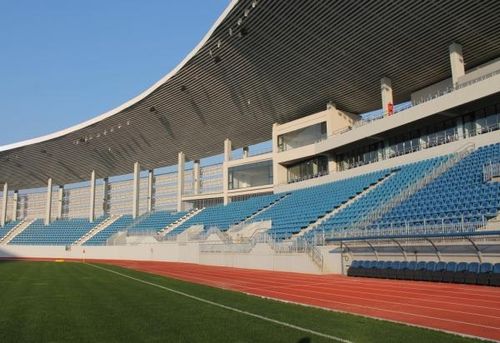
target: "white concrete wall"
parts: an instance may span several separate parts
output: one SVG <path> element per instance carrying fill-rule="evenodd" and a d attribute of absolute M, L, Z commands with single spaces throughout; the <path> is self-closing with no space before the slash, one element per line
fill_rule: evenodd
<path fill-rule="evenodd" d="M 335 132 L 351 126 L 360 119 L 357 115 L 342 111 L 332 106 L 331 108 L 287 123 L 273 125 L 273 176 L 275 185 L 287 183 L 287 168 L 279 163 L 290 162 L 313 156 L 317 154 L 314 148 L 317 144 L 312 144 L 290 150 L 279 152 L 277 144 L 278 140 L 278 136 L 324 122 L 326 122 L 327 130 L 326 135 L 331 138 Z M 335 165 L 332 163 L 332 167 Z"/>
<path fill-rule="evenodd" d="M 242 268 L 292 272 L 311 273 L 315 274 L 320 273 L 319 269 L 306 254 L 275 254 L 267 244 L 258 244 L 251 253 L 199 253 L 199 242 L 188 242 L 180 245 L 175 242 L 170 243 L 117 246 L 77 246 L 68 251 L 62 246 L 12 246 L 8 245 L 0 247 L 0 258 L 32 258 L 65 259 L 75 259 L 79 260 L 88 259 L 120 260 L 156 261 L 194 263 L 201 264 Z"/>
<path fill-rule="evenodd" d="M 204 253 L 200 254 L 198 263 L 208 265 L 212 265 L 242 268 L 278 271 L 297 272 L 304 273 L 319 274 L 320 270 L 309 257 L 308 255 L 303 253 L 277 254 L 266 244 L 257 244 L 251 253 L 246 254 L 242 253 Z"/>

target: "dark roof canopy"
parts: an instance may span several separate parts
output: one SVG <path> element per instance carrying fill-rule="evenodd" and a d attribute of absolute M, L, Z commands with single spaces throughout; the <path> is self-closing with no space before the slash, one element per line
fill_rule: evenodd
<path fill-rule="evenodd" d="M 270 139 L 273 122 L 285 122 L 322 110 L 330 100 L 339 108 L 356 114 L 380 108 L 380 78 L 386 76 L 392 79 L 395 102 L 408 100 L 412 92 L 450 76 L 448 47 L 453 41 L 462 44 L 468 69 L 500 56 L 500 2 L 495 0 L 396 0 L 390 1 L 368 0 L 285 0 L 234 0 L 228 7 L 206 36 L 178 67 L 145 92 L 122 106 L 80 125 L 40 138 L 0 147 L 0 182 L 8 182 L 11 190 L 44 186 L 51 176 L 57 185 L 88 180 L 92 168 L 101 177 L 131 173 L 133 161 L 139 161 L 144 169 L 150 169 L 177 163 L 177 153 L 182 150 L 190 160 L 198 159 L 223 152 L 223 139 L 230 138 L 236 148 Z"/>

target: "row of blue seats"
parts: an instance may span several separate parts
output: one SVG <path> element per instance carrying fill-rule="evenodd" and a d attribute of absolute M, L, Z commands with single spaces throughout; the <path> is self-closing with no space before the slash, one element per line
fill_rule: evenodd
<path fill-rule="evenodd" d="M 280 239 L 290 238 L 294 234 L 305 228 L 310 224 L 325 216 L 329 212 L 345 203 L 382 179 L 387 176 L 388 170 L 384 170 L 330 183 L 293 191 L 287 194 L 285 198 L 268 210 L 256 216 L 253 221 L 264 221 L 271 220 L 272 226 L 268 233 Z"/>
<path fill-rule="evenodd" d="M 89 232 L 94 227 L 100 224 L 106 217 L 101 217 L 92 222 L 87 219 L 62 219 L 54 221 L 48 225 L 44 224 L 43 220 L 39 219 L 35 221 L 10 241 L 9 244 L 16 245 L 70 245 Z"/>
<path fill-rule="evenodd" d="M 254 214 L 280 200 L 284 195 L 270 195 L 253 197 L 247 200 L 241 201 L 234 201 L 225 206 L 221 204 L 213 207 L 209 207 L 189 219 L 171 232 L 168 234 L 173 236 L 182 232 L 193 225 L 202 225 L 206 228 L 215 227 L 223 231 L 227 230 L 230 226 L 238 224 L 252 216 Z"/>
<path fill-rule="evenodd" d="M 497 163 L 500 159 L 500 144 L 493 144 L 477 149 L 444 173 L 396 207 L 384 215 L 376 224 L 389 223 L 395 221 L 403 222 L 415 220 L 416 217 L 436 220 L 453 218 L 458 219 L 462 217 L 482 220 L 482 217 L 491 218 L 496 216 L 500 207 L 500 183 L 485 183 L 483 179 L 483 166 L 489 163 Z"/>
<path fill-rule="evenodd" d="M 473 262 L 469 263 L 463 262 L 436 262 L 432 261 L 428 262 L 422 261 L 418 262 L 414 261 L 366 261 L 354 260 L 349 267 L 347 273 L 348 276 L 369 277 L 408 280 L 446 282 L 474 284 L 485 285 L 500 286 L 500 263 L 493 264 L 488 262 L 481 263 Z"/>
<path fill-rule="evenodd" d="M 18 224 L 19 224 L 20 221 L 11 221 L 7 223 L 2 227 L 0 227 L 0 239 L 2 239 Z"/>
<path fill-rule="evenodd" d="M 135 222 L 131 215 L 124 215 L 118 219 L 103 230 L 94 235 L 93 237 L 86 241 L 83 245 L 90 246 L 95 246 L 106 245 L 107 240 L 114 234 L 120 231 L 124 231 L 131 225 Z"/>
<path fill-rule="evenodd" d="M 144 215 L 139 218 L 131 225 L 127 229 L 128 232 L 132 234 L 135 233 L 148 231 L 149 232 L 159 231 L 163 229 L 172 223 L 174 223 L 187 214 L 187 212 L 173 212 L 173 213 L 165 211 L 156 211 Z"/>
<path fill-rule="evenodd" d="M 120 231 L 126 231 L 130 234 L 146 232 L 157 232 L 163 229 L 169 225 L 177 221 L 187 214 L 187 212 L 178 212 L 157 211 L 143 215 L 135 220 L 134 220 L 131 215 L 124 215 L 111 224 L 103 230 L 99 232 L 86 242 L 83 244 L 89 246 L 94 246 L 105 245 L 110 237 Z"/>
<path fill-rule="evenodd" d="M 400 168 L 391 170 L 391 174 L 385 181 L 370 192 L 363 195 L 353 203 L 346 207 L 330 218 L 324 223 L 317 227 L 316 231 L 322 231 L 326 232 L 334 230 L 336 231 L 349 229 L 363 220 L 366 216 L 375 211 L 383 204 L 391 199 L 409 186 L 422 178 L 437 166 L 449 157 L 445 156 L 401 166 Z M 309 233 L 314 235 L 314 232 Z"/>

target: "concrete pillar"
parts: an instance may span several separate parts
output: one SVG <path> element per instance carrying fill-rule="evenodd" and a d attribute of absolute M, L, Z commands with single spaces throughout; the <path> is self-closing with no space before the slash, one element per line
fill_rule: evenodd
<path fill-rule="evenodd" d="M 44 223 L 45 225 L 49 225 L 51 222 L 52 199 L 52 178 L 49 178 L 47 184 L 47 189 L 46 206 L 46 210 Z"/>
<path fill-rule="evenodd" d="M 249 157 L 249 148 L 250 147 L 246 146 L 244 147 L 243 148 L 243 157 L 244 159 Z"/>
<path fill-rule="evenodd" d="M 457 120 L 457 129 L 458 139 L 460 140 L 465 138 L 464 131 L 463 121 L 462 117 L 458 117 Z"/>
<path fill-rule="evenodd" d="M 229 180 L 228 167 L 226 166 L 226 162 L 224 162 L 223 169 L 223 204 L 226 205 L 229 203 L 228 184 Z"/>
<path fill-rule="evenodd" d="M 64 186 L 62 185 L 60 185 L 58 191 L 58 206 L 57 215 L 57 219 L 61 219 L 63 217 L 64 199 Z"/>
<path fill-rule="evenodd" d="M 232 156 L 232 143 L 230 139 L 226 139 L 224 142 L 224 161 L 227 162 L 231 160 Z"/>
<path fill-rule="evenodd" d="M 133 193 L 132 206 L 133 204 L 132 211 L 132 215 L 134 219 L 138 217 L 139 213 L 139 203 L 140 181 L 140 166 L 138 162 L 134 162 L 133 181 Z"/>
<path fill-rule="evenodd" d="M 19 204 L 19 191 L 17 190 L 15 190 L 13 195 L 12 214 L 12 220 L 15 221 L 16 221 L 18 217 L 17 215 Z"/>
<path fill-rule="evenodd" d="M 232 158 L 232 143 L 230 139 L 226 139 L 224 142 L 224 153 L 223 174 L 223 202 L 225 206 L 229 203 L 228 188 L 228 169 L 227 162 L 229 162 Z"/>
<path fill-rule="evenodd" d="M 5 225 L 7 216 L 7 211 L 8 191 L 8 183 L 4 183 L 3 191 L 2 204 L 2 211 L 0 217 L 0 226 L 2 227 Z"/>
<path fill-rule="evenodd" d="M 90 196 L 89 203 L 89 220 L 90 222 L 94 222 L 95 218 L 95 198 L 96 178 L 95 172 L 94 169 L 91 173 L 90 184 L 90 193 L 89 198 Z"/>
<path fill-rule="evenodd" d="M 153 170 L 149 170 L 148 173 L 148 195 L 147 199 L 148 203 L 147 204 L 147 210 L 148 212 L 152 212 L 153 210 L 153 196 L 154 176 L 154 172 Z"/>
<path fill-rule="evenodd" d="M 177 184 L 177 211 L 183 211 L 184 209 L 182 198 L 184 193 L 185 168 L 185 155 L 183 152 L 179 152 L 178 155 L 178 163 Z"/>
<path fill-rule="evenodd" d="M 200 162 L 199 160 L 195 160 L 193 164 L 193 191 L 195 195 L 196 195 L 200 194 L 201 182 L 201 173 Z"/>
<path fill-rule="evenodd" d="M 272 156 L 273 170 L 273 185 L 275 186 L 279 185 L 279 167 L 280 167 L 277 161 L 279 151 L 278 142 L 278 136 L 277 132 L 278 124 L 274 122 L 272 129 L 272 152 L 273 158 Z"/>
<path fill-rule="evenodd" d="M 336 107 L 336 106 L 337 105 L 332 102 L 328 102 L 327 105 L 326 127 L 326 132 L 327 138 L 335 134 L 336 128 L 338 129 L 339 124 L 335 125 L 336 121 L 340 123 L 339 116 L 339 112 Z M 344 126 L 343 124 L 342 127 Z"/>
<path fill-rule="evenodd" d="M 382 108 L 384 115 L 390 115 L 393 113 L 389 113 L 389 107 L 394 105 L 393 104 L 393 98 L 392 83 L 391 79 L 387 78 L 388 77 L 383 77 L 381 80 L 381 90 Z"/>
<path fill-rule="evenodd" d="M 458 83 L 459 78 L 465 75 L 465 69 L 462 48 L 461 44 L 456 43 L 452 43 L 449 47 L 450 62 L 453 86 L 456 87 Z"/>
<path fill-rule="evenodd" d="M 277 162 L 279 153 L 278 140 L 279 135 L 278 132 L 278 124 L 274 122 L 272 132 L 272 151 L 273 159 L 272 157 L 273 165 L 273 185 L 276 186 L 282 184 L 287 184 L 287 179 L 288 169 Z"/>
<path fill-rule="evenodd" d="M 337 164 L 336 157 L 334 154 L 330 154 L 332 155 L 328 156 L 328 174 L 331 175 L 337 172 Z"/>
<path fill-rule="evenodd" d="M 383 143 L 384 144 L 384 148 L 383 157 L 385 159 L 389 159 L 390 147 L 389 140 L 387 139 L 385 139 Z"/>
<path fill-rule="evenodd" d="M 107 177 L 103 179 L 103 200 L 102 198 L 103 214 L 105 215 L 109 215 L 109 177 L 108 179 Z"/>

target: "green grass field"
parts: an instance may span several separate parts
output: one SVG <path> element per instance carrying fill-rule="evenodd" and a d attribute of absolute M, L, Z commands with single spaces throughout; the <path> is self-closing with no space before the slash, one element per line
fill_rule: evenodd
<path fill-rule="evenodd" d="M 188 297 L 86 264 L 76 263 L 30 262 L 0 262 L 0 342 L 211 342 L 330 342 L 334 340 L 250 315 Z M 263 299 L 234 292 L 192 284 L 159 276 L 103 265 L 102 267 L 122 273 L 141 280 L 254 314 L 354 342 L 471 342 L 475 340 L 439 332 L 296 305 Z"/>

